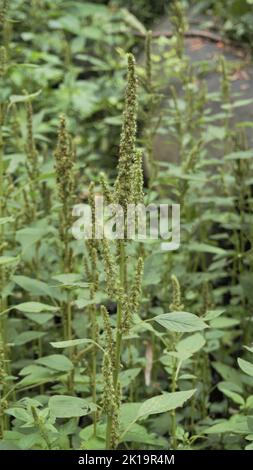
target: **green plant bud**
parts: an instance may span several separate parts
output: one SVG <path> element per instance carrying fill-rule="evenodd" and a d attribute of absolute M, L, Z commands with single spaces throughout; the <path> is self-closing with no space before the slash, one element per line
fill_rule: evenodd
<path fill-rule="evenodd" d="M 184 309 L 184 305 L 181 302 L 181 289 L 180 284 L 176 276 L 174 275 L 171 276 L 172 290 L 172 302 L 170 305 L 170 310 L 173 311 L 181 311 Z"/>
<path fill-rule="evenodd" d="M 105 173 L 100 173 L 100 183 L 102 188 L 102 192 L 104 196 L 107 203 L 108 204 L 114 203 L 113 202 L 113 195 L 108 185 L 108 183 L 104 174 Z"/>

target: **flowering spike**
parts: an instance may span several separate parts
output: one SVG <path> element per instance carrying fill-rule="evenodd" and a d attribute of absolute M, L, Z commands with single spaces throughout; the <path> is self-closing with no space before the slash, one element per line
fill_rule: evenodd
<path fill-rule="evenodd" d="M 181 302 L 181 288 L 178 280 L 176 276 L 174 275 L 171 276 L 172 288 L 172 302 L 170 305 L 171 312 L 172 311 L 182 311 L 184 307 L 184 306 Z"/>
<path fill-rule="evenodd" d="M 143 169 L 142 156 L 142 152 L 141 150 L 137 150 L 134 155 L 134 159 L 133 164 L 131 171 L 132 175 L 132 202 L 135 204 L 142 203 L 144 195 L 143 190 Z"/>
<path fill-rule="evenodd" d="M 118 169 L 118 175 L 115 184 L 115 200 L 126 210 L 127 203 L 131 194 L 132 181 L 131 180 L 131 169 L 133 162 L 135 151 L 136 129 L 137 98 L 136 94 L 137 92 L 137 82 L 135 70 L 135 60 L 133 54 L 128 54 L 128 68 L 127 85 L 125 95 L 125 106 L 123 116 L 123 122 L 120 141 Z"/>

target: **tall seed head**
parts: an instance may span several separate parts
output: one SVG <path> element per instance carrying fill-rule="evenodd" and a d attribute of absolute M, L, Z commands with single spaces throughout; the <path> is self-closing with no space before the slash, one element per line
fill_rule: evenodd
<path fill-rule="evenodd" d="M 184 307 L 184 306 L 181 302 L 181 289 L 180 284 L 176 276 L 174 275 L 171 276 L 172 290 L 172 302 L 170 305 L 171 312 L 172 311 L 182 311 Z"/>
<path fill-rule="evenodd" d="M 0 49 L 0 77 L 3 77 L 5 75 L 6 71 L 7 61 L 7 57 L 6 48 L 3 46 L 1 46 Z"/>
<path fill-rule="evenodd" d="M 123 334 L 128 334 L 133 320 L 133 316 L 138 310 L 140 302 L 142 289 L 142 285 L 143 267 L 144 263 L 142 258 L 139 258 L 136 267 L 134 280 L 129 295 L 125 294 L 123 298 L 122 306 L 123 314 L 121 329 Z"/>
<path fill-rule="evenodd" d="M 107 414 L 108 415 L 113 416 L 113 414 L 115 406 L 115 393 L 113 384 L 112 365 L 108 352 L 105 352 L 104 354 L 102 370 L 103 379 L 104 383 L 103 400 L 103 409 Z"/>
<path fill-rule="evenodd" d="M 133 164 L 131 169 L 132 181 L 132 200 L 131 202 L 135 204 L 142 203 L 143 201 L 144 196 L 143 187 L 144 183 L 143 176 L 143 163 L 142 159 L 143 155 L 141 150 L 137 150 L 134 155 L 133 160 Z"/>
<path fill-rule="evenodd" d="M 115 259 L 110 250 L 109 244 L 107 239 L 105 238 L 104 238 L 101 240 L 102 244 L 102 255 L 105 273 L 106 281 L 106 285 L 107 291 L 109 296 L 114 297 L 118 294 L 119 286 L 117 270 L 117 267 Z"/>
<path fill-rule="evenodd" d="M 128 66 L 127 85 L 125 95 L 125 106 L 123 114 L 123 122 L 120 141 L 118 169 L 118 175 L 115 184 L 115 202 L 119 203 L 126 211 L 126 206 L 130 196 L 132 183 L 131 178 L 131 170 L 134 158 L 135 151 L 136 129 L 137 98 L 137 82 L 135 70 L 135 60 L 133 54 L 128 54 Z"/>
<path fill-rule="evenodd" d="M 59 199 L 64 203 L 72 198 L 72 194 L 74 183 L 73 171 L 74 159 L 74 154 L 71 147 L 70 141 L 70 137 L 67 131 L 66 124 L 66 118 L 62 115 L 60 118 L 60 122 L 58 134 L 58 140 L 57 147 L 55 153 L 55 157 L 56 161 L 55 165 L 56 173 L 56 177 L 58 188 Z"/>
<path fill-rule="evenodd" d="M 105 173 L 100 173 L 100 183 L 102 188 L 102 192 L 104 196 L 107 203 L 109 204 L 113 203 L 113 195 L 109 187 L 108 183 L 104 174 Z"/>
<path fill-rule="evenodd" d="M 101 314 L 103 319 L 104 327 L 105 341 L 106 345 L 106 350 L 109 354 L 112 365 L 113 365 L 114 361 L 114 352 L 113 347 L 114 349 L 114 343 L 112 329 L 110 321 L 110 317 L 108 312 L 105 306 L 101 305 Z"/>

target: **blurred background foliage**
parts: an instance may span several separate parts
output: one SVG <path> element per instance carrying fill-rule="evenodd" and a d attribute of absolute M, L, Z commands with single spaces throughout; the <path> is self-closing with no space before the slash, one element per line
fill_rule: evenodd
<path fill-rule="evenodd" d="M 194 3 L 197 8 L 195 11 L 202 12 L 210 11 L 215 17 L 215 24 L 224 35 L 228 35 L 232 38 L 238 41 L 242 41 L 248 43 L 252 49 L 253 33 L 253 0 L 197 0 L 194 2 L 189 2 L 189 4 Z"/>
<path fill-rule="evenodd" d="M 206 335 L 207 347 L 182 377 L 182 388 L 199 385 L 199 400 L 179 416 L 179 423 L 188 420 L 190 431 L 199 421 L 196 436 L 222 416 L 246 420 L 247 398 L 253 379 L 242 378 L 233 368 L 240 344 L 250 344 L 252 336 L 252 193 L 252 152 L 246 139 L 252 130 L 252 118 L 242 112 L 244 122 L 233 118 L 239 109 L 252 105 L 252 96 L 247 100 L 242 93 L 250 89 L 250 73 L 244 70 L 236 56 L 227 62 L 222 56 L 224 49 L 198 41 L 193 44 L 192 54 L 202 50 L 205 59 L 191 62 L 183 47 L 182 26 L 184 17 L 174 17 L 174 36 L 169 38 L 162 36 L 155 40 L 150 57 L 143 55 L 146 31 L 162 18 L 172 18 L 168 12 L 170 1 L 115 1 L 10 0 L 6 22 L 2 13 L 7 0 L 1 0 L 0 7 L 1 41 L 0 84 L 0 111 L 2 138 L 4 145 L 2 172 L 4 185 L 4 223 L 15 220 L 13 230 L 2 232 L 3 264 L 14 263 L 14 268 L 4 271 L 3 312 L 7 312 L 6 299 L 14 306 L 22 301 L 47 297 L 57 303 L 65 300 L 67 293 L 56 288 L 52 275 L 60 272 L 61 254 L 58 233 L 59 206 L 53 159 L 57 138 L 58 116 L 65 112 L 77 158 L 73 200 L 87 199 L 88 184 L 93 181 L 99 192 L 99 172 L 107 166 L 109 178 L 115 176 L 122 116 L 126 71 L 126 53 L 131 51 L 136 55 L 139 87 L 138 143 L 148 155 L 155 134 L 166 140 L 166 145 L 179 147 L 181 164 L 170 161 L 163 161 L 153 183 L 146 191 L 149 202 L 170 202 L 180 201 L 182 210 L 183 249 L 172 255 L 160 253 L 151 243 L 144 247 L 145 255 L 143 317 L 163 314 L 171 307 L 171 295 L 168 291 L 170 273 L 175 273 L 182 283 L 185 308 L 201 316 L 210 311 L 211 327 Z M 182 2 L 186 6 L 190 28 L 208 29 L 235 40 L 242 48 L 252 43 L 252 1 L 196 1 Z M 58 322 L 51 328 L 52 314 L 38 322 L 38 311 L 35 318 L 27 316 L 10 315 L 8 341 L 18 348 L 47 334 L 58 339 Z M 72 281 L 69 288 L 78 289 L 72 298 L 79 300 L 80 311 L 75 311 L 74 330 L 77 338 L 86 338 L 89 325 L 83 321 L 83 309 L 90 304 L 89 292 L 79 293 L 79 285 Z M 20 349 L 14 350 L 12 361 L 14 373 L 33 364 L 35 358 L 48 351 L 48 338 L 40 349 L 42 342 L 20 354 Z M 228 436 L 221 443 L 211 434 L 207 448 L 239 448 L 243 446 L 237 422 L 225 423 Z M 144 367 L 144 341 L 139 349 L 134 346 L 133 353 L 125 349 L 123 360 L 131 369 Z M 156 347 L 154 352 L 170 377 L 174 374 L 171 350 L 164 357 Z M 84 245 L 72 242 L 76 264 L 72 269 L 83 275 L 82 253 Z M 151 421 L 149 429 L 165 436 L 168 430 L 168 414 L 163 421 Z M 157 393 L 157 382 L 162 384 L 162 390 L 168 390 L 167 375 L 157 376 L 155 370 L 154 385 L 146 394 Z M 29 138 L 37 164 L 35 178 L 31 181 Z M 188 433 L 179 427 L 178 439 L 187 447 L 192 444 Z M 76 392 L 88 395 L 88 371 L 83 383 L 77 383 Z M 143 378 L 135 382 L 136 398 L 143 400 Z M 28 380 L 28 387 L 39 384 L 37 372 L 19 381 Z M 152 62 L 152 82 L 147 80 L 147 58 Z M 224 379 L 218 392 L 213 393 L 218 373 Z M 53 389 L 58 393 L 66 392 L 65 384 L 60 383 Z M 26 108 L 27 101 L 32 102 L 33 118 Z M 205 51 L 207 46 L 212 46 L 212 61 Z M 216 72 L 216 80 L 212 89 L 209 80 Z M 51 371 L 44 371 L 47 381 L 51 382 Z M 35 320 L 39 326 L 43 331 L 34 331 Z M 240 406 L 231 407 L 227 398 Z M 234 94 L 233 85 L 237 83 L 239 90 Z M 231 438 L 230 429 L 238 435 Z M 226 305 L 226 316 L 220 317 L 224 310 Z"/>
<path fill-rule="evenodd" d="M 77 1 L 43 0 L 33 0 L 29 2 L 21 0 L 12 0 L 9 4 L 8 15 L 9 19 L 2 31 L 3 41 L 8 51 L 8 84 L 0 92 L 1 102 L 13 94 L 20 94 L 20 89 L 32 93 L 43 90 L 34 104 L 36 139 L 42 153 L 47 153 L 52 135 L 56 130 L 56 124 L 58 113 L 66 113 L 70 121 L 70 129 L 75 136 L 80 164 L 89 166 L 88 173 L 98 165 L 104 166 L 109 162 L 116 163 L 121 118 L 125 68 L 125 53 L 131 51 L 138 55 L 139 51 L 143 49 L 143 39 L 138 38 L 133 33 L 145 33 L 145 28 L 150 28 L 162 16 L 168 14 L 170 0 L 146 1 L 120 0 L 84 2 Z M 210 28 L 219 28 L 221 34 L 227 34 L 245 44 L 251 44 L 253 31 L 253 9 L 252 0 L 229 0 L 223 1 L 195 0 L 181 3 L 190 8 L 190 18 L 200 17 L 204 13 L 210 13 L 210 19 L 205 23 Z"/>
<path fill-rule="evenodd" d="M 252 45 L 253 33 L 253 0 L 185 0 L 183 3 L 189 8 L 193 9 L 193 13 L 208 13 L 215 16 L 215 20 L 212 26 L 220 29 L 221 32 L 230 36 L 234 39 L 244 41 Z M 172 4 L 171 0 L 140 0 L 137 2 L 133 0 L 104 0 L 106 1 L 95 0 L 95 3 L 102 4 L 113 5 L 126 8 L 139 18 L 146 26 L 150 26 L 156 18 L 166 14 L 168 7 Z"/>

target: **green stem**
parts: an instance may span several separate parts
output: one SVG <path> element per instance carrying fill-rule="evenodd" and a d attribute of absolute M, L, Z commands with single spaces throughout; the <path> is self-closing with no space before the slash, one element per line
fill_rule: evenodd
<path fill-rule="evenodd" d="M 120 369 L 121 348 L 122 342 L 122 333 L 121 329 L 122 317 L 122 303 L 123 302 L 119 301 L 117 307 L 117 313 L 116 336 L 116 345 L 115 362 L 114 375 L 113 373 L 114 381 L 114 388 L 116 389 L 118 382 L 118 377 Z M 120 282 L 123 289 L 125 288 L 126 278 L 125 252 L 125 248 L 124 241 L 120 241 Z"/>
<path fill-rule="evenodd" d="M 8 375 L 8 354 L 6 346 L 6 339 L 5 335 L 6 329 L 6 318 L 2 316 L 0 323 L 0 342 L 1 363 L 1 374 L 3 374 L 3 382 L 2 395 L 4 396 L 8 392 L 8 388 L 5 381 L 5 376 Z M 2 127 L 2 123 L 0 126 L 0 219 L 4 216 L 3 198 L 4 194 L 4 190 L 3 186 L 4 178 L 3 144 Z M 6 405 L 1 401 L 1 408 L 0 412 L 1 416 L 1 436 L 4 430 L 8 428 L 8 417 L 4 414 L 3 407 Z M 0 313 L 4 312 L 7 308 L 6 302 L 1 293 L 0 298 Z M 0 246 L 3 246 L 4 232 L 3 225 L 0 225 Z M 5 285 L 4 284 L 4 272 L 0 269 L 0 274 L 1 286 Z"/>
<path fill-rule="evenodd" d="M 171 432 L 172 436 L 172 446 L 173 450 L 176 450 L 177 448 L 176 427 L 177 429 L 176 416 L 176 412 L 174 409 L 171 413 L 172 423 L 172 428 Z M 172 392 L 175 392 L 177 387 L 176 380 L 176 365 L 177 364 L 173 365 L 172 382 Z"/>
<path fill-rule="evenodd" d="M 96 379 L 97 371 L 97 348 L 95 344 L 93 345 L 92 356 L 92 395 L 93 403 L 96 404 L 97 402 Z M 92 338 L 94 342 L 96 342 L 97 336 L 96 314 L 96 308 L 95 304 L 91 306 L 91 312 L 92 334 Z M 96 436 L 97 428 L 97 413 L 96 410 L 93 414 L 93 432 L 94 436 Z"/>
<path fill-rule="evenodd" d="M 118 301 L 117 309 L 116 332 L 116 343 L 115 362 L 113 374 L 113 378 L 114 390 L 117 390 L 119 374 L 120 370 L 121 348 L 122 344 L 122 333 L 121 329 L 122 319 L 122 302 Z M 120 241 L 119 247 L 120 267 L 120 281 L 121 287 L 125 288 L 126 284 L 126 267 L 125 248 L 124 241 Z M 107 418 L 106 441 L 106 449 L 109 450 L 111 449 L 111 441 L 112 421 L 113 417 L 111 413 Z"/>

